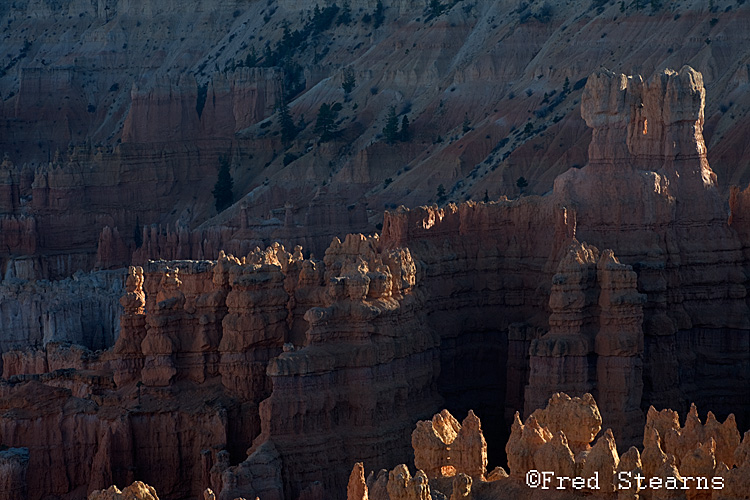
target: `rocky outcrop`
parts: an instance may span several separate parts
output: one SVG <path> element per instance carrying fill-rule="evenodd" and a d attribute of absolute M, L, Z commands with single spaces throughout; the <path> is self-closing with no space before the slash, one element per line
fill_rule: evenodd
<path fill-rule="evenodd" d="M 274 107 L 281 97 L 281 75 L 278 68 L 240 68 L 228 73 L 216 73 L 200 86 L 193 75 L 183 74 L 178 77 L 159 75 L 153 82 L 135 83 L 130 92 L 131 106 L 123 125 L 122 142 L 143 143 L 179 142 L 201 138 L 227 138 L 273 114 Z"/>
<path fill-rule="evenodd" d="M 66 499 L 78 492 L 138 478 L 155 485 L 165 498 L 194 494 L 210 486 L 218 499 L 232 499 L 242 496 L 317 498 L 341 483 L 352 458 L 392 460 L 407 456 L 409 423 L 435 410 L 440 400 L 434 384 L 439 371 L 434 331 L 426 327 L 420 312 L 423 298 L 416 290 L 417 267 L 407 249 L 380 250 L 378 238 L 352 234 L 343 242 L 335 239 L 323 261 L 304 259 L 299 247 L 291 254 L 278 244 L 239 258 L 221 253 L 218 261 L 160 261 L 129 268 L 121 301 L 120 334 L 113 348 L 97 352 L 65 343 L 48 343 L 45 348 L 6 352 L 6 382 L 0 404 L 13 411 L 0 418 L 2 443 L 11 447 L 23 442 L 37 450 L 30 457 L 29 468 L 36 471 L 44 462 L 68 471 L 64 477 L 55 473 L 39 483 L 29 484 L 29 498 L 36 500 L 46 490 Z M 469 418 L 453 446 L 465 451 L 456 456 L 456 465 L 472 473 L 480 433 L 477 422 Z M 63 454 L 69 428 L 81 428 L 86 438 Z M 304 466 L 312 456 L 326 456 L 329 474 Z M 384 382 L 363 390 L 362 379 L 381 378 Z M 146 451 L 132 449 L 132 442 L 151 443 Z M 166 440 L 159 437 L 165 428 L 175 429 Z M 245 461 L 235 460 L 253 444 Z M 33 413 L 43 416 L 31 423 Z"/>
<path fill-rule="evenodd" d="M 561 262 L 554 277 L 550 297 L 550 331 L 530 344 L 530 375 L 525 401 L 527 413 L 541 406 L 538 399 L 552 389 L 579 394 L 595 389 L 604 403 L 600 405 L 609 418 L 617 436 L 627 443 L 636 442 L 643 426 L 643 417 L 640 407 L 642 392 L 643 317 L 642 306 L 646 297 L 637 291 L 637 277 L 631 266 L 622 265 L 610 250 L 605 250 L 600 257 L 597 248 L 574 242 Z"/>
<path fill-rule="evenodd" d="M 246 462 L 223 473 L 221 497 L 262 495 L 250 485 L 234 487 L 245 484 L 239 478 L 243 468 L 253 471 L 263 447 L 273 445 L 282 458 L 282 476 L 285 482 L 285 496 L 296 497 L 306 485 L 318 480 L 327 491 L 345 488 L 348 473 L 341 473 L 352 454 L 362 459 L 386 463 L 385 457 L 409 454 L 399 439 L 408 439 L 409 427 L 403 423 L 432 412 L 439 401 L 435 385 L 438 361 L 434 333 L 421 321 L 420 308 L 423 299 L 415 290 L 416 268 L 408 249 L 378 250 L 378 238 L 350 234 L 343 243 L 335 239 L 322 262 L 300 263 L 299 280 L 301 286 L 294 295 L 299 302 L 309 304 L 317 295 L 320 305 L 308 309 L 303 315 L 309 326 L 302 346 L 289 345 L 278 357 L 271 359 L 267 370 L 272 386 L 271 395 L 260 404 L 261 433 L 255 440 Z M 312 455 L 330 464 L 325 473 L 307 466 Z M 404 381 L 398 384 L 387 383 L 363 384 L 362 380 L 385 380 L 384 377 Z"/>
<path fill-rule="evenodd" d="M 487 446 L 482 433 L 481 424 L 472 410 L 460 425 L 446 409 L 435 415 L 431 421 L 420 421 L 412 435 L 412 446 L 414 450 L 414 461 L 417 468 L 424 471 L 429 478 L 438 478 L 461 473 L 471 477 L 484 477 L 487 464 Z"/>
<path fill-rule="evenodd" d="M 10 500 L 22 500 L 27 498 L 27 487 L 26 483 L 29 458 L 29 450 L 26 448 L 11 448 L 6 450 L 0 451 L 0 493 L 3 498 Z"/>
<path fill-rule="evenodd" d="M 585 163 L 589 132 L 577 113 L 587 76 L 608 60 L 651 74 L 676 61 L 690 61 L 706 74 L 706 84 L 717 96 L 702 113 L 716 169 L 730 184 L 745 181 L 748 162 L 741 154 L 745 133 L 746 48 L 733 36 L 747 21 L 747 11 L 734 5 L 729 11 L 685 4 L 653 9 L 645 16 L 637 4 L 590 6 L 578 1 L 549 7 L 478 2 L 465 10 L 457 4 L 426 21 L 423 3 L 410 0 L 390 2 L 376 31 L 369 22 L 378 3 L 364 0 L 352 6 L 357 15 L 320 31 L 312 9 L 284 1 L 276 5 L 195 2 L 139 5 L 120 1 L 92 4 L 68 0 L 51 9 L 42 2 L 15 3 L 0 13 L 7 38 L 0 105 L 0 149 L 7 151 L 18 166 L 3 176 L 1 236 L 7 258 L 38 261 L 37 269 L 25 278 L 67 276 L 79 268 L 124 266 L 121 250 L 136 251 L 142 225 L 225 228 L 225 215 L 215 216 L 210 190 L 220 155 L 231 159 L 236 199 L 252 193 L 249 211 L 263 235 L 237 235 L 232 241 L 300 243 L 320 256 L 334 234 L 317 221 L 326 216 L 343 223 L 335 232 L 339 238 L 352 231 L 374 231 L 381 208 L 434 202 L 441 183 L 451 201 L 516 196 L 519 175 L 531 182 L 527 192 L 546 193 L 558 174 Z M 689 127 L 696 109 L 670 114 L 668 128 L 660 127 L 649 114 L 672 99 L 697 97 L 698 79 L 686 76 L 654 79 L 638 120 L 650 133 L 637 149 L 650 158 L 668 136 Z M 607 130 L 594 131 L 596 145 L 634 129 L 624 117 L 632 106 L 615 87 L 595 94 L 614 103 Z M 313 121 L 322 103 L 343 102 L 338 140 L 319 144 Z M 412 140 L 388 145 L 378 137 L 390 106 L 412 122 Z M 274 107 L 283 93 L 300 134 L 284 145 Z M 62 185 L 54 178 L 46 188 L 44 171 L 67 169 L 70 163 L 82 168 L 73 170 L 78 186 Z M 224 239 L 214 252 L 178 256 L 148 254 L 146 258 L 215 259 L 220 249 L 246 255 Z M 24 191 L 24 172 L 39 171 L 33 196 Z M 345 69 L 354 71 L 356 86 L 347 94 L 341 87 Z M 674 139 L 669 150 L 689 151 L 694 144 Z M 124 246 L 101 233 L 105 227 L 118 232 Z M 68 144 L 86 152 L 68 161 Z M 620 82 L 634 95 L 638 78 Z M 295 223 L 285 231 L 287 201 Z M 696 23 L 709 24 L 700 35 L 690 36 Z M 627 149 L 621 140 L 615 158 Z M 589 241 L 600 248 L 619 248 Z M 674 47 L 673 39 L 688 42 Z"/>
<path fill-rule="evenodd" d="M 151 261 L 128 271 L 120 336 L 114 349 L 97 354 L 66 347 L 15 353 L 8 358 L 7 409 L 27 405 L 46 416 L 39 423 L 7 412 L 3 445 L 40 447 L 42 459 L 30 454 L 29 471 L 45 463 L 92 463 L 61 456 L 39 442 L 44 426 L 85 425 L 89 436 L 77 450 L 86 459 L 100 455 L 95 471 L 78 464 L 64 477 L 52 476 L 28 494 L 37 500 L 43 487 L 62 497 L 97 480 L 96 488 L 127 479 L 130 468 L 169 497 L 196 495 L 209 487 L 220 500 L 254 496 L 289 499 L 343 496 L 354 461 L 382 470 L 410 456 L 409 435 L 415 423 L 447 405 L 453 414 L 469 414 L 462 427 L 447 414 L 421 424 L 414 434 L 415 458 L 423 473 L 394 472 L 393 496 L 429 494 L 424 481 L 455 483 L 456 496 L 481 495 L 482 488 L 527 488 L 485 471 L 494 446 L 507 441 L 511 479 L 541 465 L 562 472 L 597 471 L 608 489 L 610 473 L 629 467 L 675 481 L 685 458 L 695 472 L 706 470 L 710 458 L 732 464 L 740 435 L 710 419 L 699 427 L 692 415 L 683 428 L 671 412 L 648 418 L 645 436 L 641 436 L 642 408 L 672 401 L 680 412 L 687 395 L 714 402 L 722 419 L 737 405 L 740 423 L 750 417 L 743 398 L 748 358 L 743 243 L 727 222 L 705 155 L 701 131 L 704 94 L 697 73 L 686 67 L 678 73 L 664 72 L 648 82 L 600 71 L 591 76 L 582 104 L 584 116 L 594 130 L 591 164 L 560 176 L 549 196 L 388 211 L 381 235 L 335 238 L 321 260 L 277 244 L 231 256 L 212 246 L 223 239 L 201 241 L 202 252 L 217 250 L 218 260 Z M 174 232 L 151 226 L 141 249 L 194 252 L 194 233 L 182 224 Z M 242 204 L 223 216 L 229 240 L 250 244 Z M 372 499 L 390 495 L 388 471 L 365 482 Z M 615 454 L 615 444 L 643 439 L 643 454 Z M 524 409 L 528 419 L 514 418 L 509 437 L 504 421 L 509 408 Z M 571 391 L 573 397 L 554 396 L 547 410 L 538 409 L 561 388 Z M 483 431 L 468 409 L 488 415 Z M 127 442 L 156 443 L 134 452 Z M 71 167 L 55 174 L 64 180 L 78 171 Z M 176 428 L 175 439 L 159 437 L 166 428 Z M 60 449 L 69 434 L 48 440 Z M 613 426 L 595 441 L 603 420 Z M 648 135 L 673 144 L 659 149 Z M 107 434 L 116 419 L 119 432 Z M 33 400 L 47 397 L 43 409 Z"/>
<path fill-rule="evenodd" d="M 722 328 L 746 330 L 744 279 L 738 273 L 741 256 L 739 240 L 728 227 L 713 173 L 708 166 L 702 133 L 705 98 L 701 75 L 686 66 L 678 72 L 666 71 L 645 82 L 639 77 L 626 77 L 601 70 L 590 77 L 582 100 L 582 115 L 594 130 L 590 150 L 590 165 L 580 170 L 572 170 L 555 180 L 555 195 L 575 200 L 577 207 L 577 238 L 600 247 L 612 248 L 622 263 L 634 265 L 639 291 L 646 294 L 644 306 L 644 398 L 662 406 L 679 406 L 678 356 L 674 334 L 678 331 L 693 331 L 700 337 L 687 342 L 701 342 Z M 728 311 L 720 322 L 713 320 L 712 306 Z M 714 299 L 706 301 L 703 291 L 709 288 L 718 291 Z M 669 292 L 679 283 L 679 299 Z M 603 198 L 614 209 L 603 210 Z M 702 359 L 699 363 L 715 364 L 716 360 Z M 624 371 L 636 375 L 637 366 Z M 700 238 L 706 245 L 695 245 Z"/>
<path fill-rule="evenodd" d="M 123 291 L 124 275 L 122 271 L 77 273 L 72 278 L 56 281 L 30 281 L 18 279 L 6 279 L 0 286 L 0 354 L 15 349 L 39 348 L 51 342 L 73 342 L 95 350 L 104 349 L 113 345 L 119 333 L 119 306 L 117 302 Z"/>
<path fill-rule="evenodd" d="M 522 424 L 517 413 L 507 448 L 510 477 L 502 470 L 487 477 L 466 475 L 450 468 L 442 468 L 446 476 L 429 476 L 422 470 L 438 470 L 445 461 L 444 455 L 424 453 L 425 439 L 413 439 L 417 471 L 413 478 L 403 463 L 388 473 L 381 471 L 375 479 L 372 473 L 365 484 L 362 463 L 356 464 L 350 477 L 348 500 L 367 498 L 382 500 L 425 498 L 449 498 L 453 499 L 480 498 L 488 500 L 545 498 L 566 500 L 585 497 L 629 499 L 704 498 L 738 499 L 746 497 L 747 491 L 741 489 L 747 484 L 748 469 L 744 463 L 734 468 L 726 466 L 717 456 L 716 442 L 712 436 L 704 441 L 691 441 L 681 458 L 662 452 L 657 429 L 666 414 L 650 409 L 642 455 L 634 446 L 620 457 L 612 430 L 607 428 L 593 443 L 600 428 L 601 418 L 592 426 L 591 415 L 600 415 L 596 403 L 590 393 L 581 398 L 572 398 L 564 394 L 555 394 L 544 409 L 538 410 Z M 455 434 L 456 420 L 445 410 L 433 418 L 434 434 Z M 736 435 L 736 427 L 733 418 L 722 426 L 726 435 Z M 426 436 L 428 422 L 420 422 L 413 435 Z M 739 451 L 738 440 L 733 440 L 728 449 Z M 580 437 L 570 441 L 565 433 Z M 576 442 L 577 453 L 569 446 Z M 537 417 L 542 417 L 546 423 L 540 424 Z"/>
<path fill-rule="evenodd" d="M 89 495 L 87 500 L 159 500 L 155 489 L 140 481 L 137 481 L 120 491 L 116 486 L 112 486 L 105 490 L 92 491 Z"/>

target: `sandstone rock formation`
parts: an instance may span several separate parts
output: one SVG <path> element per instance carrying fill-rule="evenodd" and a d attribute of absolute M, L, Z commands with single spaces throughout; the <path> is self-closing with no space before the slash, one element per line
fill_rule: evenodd
<path fill-rule="evenodd" d="M 343 243 L 335 239 L 322 261 L 289 261 L 289 272 L 299 273 L 295 304 L 289 303 L 287 324 L 295 325 L 294 316 L 303 314 L 309 326 L 301 345 L 289 333 L 279 343 L 292 339 L 294 346 L 269 361 L 267 373 L 273 387 L 269 397 L 259 404 L 261 430 L 245 462 L 223 473 L 221 495 L 250 496 L 261 493 L 239 479 L 243 467 L 253 471 L 264 448 L 272 445 L 282 457 L 282 476 L 291 489 L 285 495 L 297 496 L 305 484 L 320 480 L 327 491 L 344 488 L 347 479 L 339 471 L 340 464 L 346 463 L 349 450 L 355 450 L 359 459 L 373 459 L 385 463 L 383 456 L 407 454 L 402 444 L 409 431 L 405 421 L 433 411 L 438 400 L 435 385 L 437 357 L 434 333 L 423 322 L 419 313 L 422 297 L 414 290 L 416 269 L 410 253 L 402 248 L 378 252 L 378 238 L 350 234 Z M 311 455 L 329 463 L 328 473 L 303 466 Z M 384 376 L 394 376 L 405 383 L 364 385 L 362 380 L 378 380 Z M 266 287 L 283 283 L 270 277 L 261 280 Z M 370 449 L 368 443 L 376 435 L 379 450 Z M 274 315 L 268 317 L 272 326 Z"/>
<path fill-rule="evenodd" d="M 416 291 L 416 266 L 407 249 L 378 250 L 378 238 L 353 235 L 342 242 L 335 239 L 323 261 L 304 259 L 299 247 L 292 254 L 277 244 L 239 259 L 222 253 L 218 261 L 151 262 L 145 267 L 130 267 L 125 282 L 119 338 L 111 350 L 93 352 L 81 346 L 50 342 L 43 348 L 5 353 L 5 382 L 0 404 L 7 412 L 0 420 L 0 435 L 5 446 L 32 445 L 28 468 L 36 472 L 45 463 L 60 471 L 28 485 L 28 498 L 37 499 L 50 492 L 62 498 L 137 478 L 155 485 L 164 498 L 190 495 L 211 487 L 217 498 L 317 498 L 341 483 L 341 465 L 358 456 L 390 461 L 407 455 L 410 422 L 434 411 L 440 401 L 435 388 L 437 356 L 434 332 L 424 325 L 420 311 L 423 298 Z M 472 451 L 481 437 L 478 421 L 469 417 L 456 441 L 456 465 L 467 470 L 483 456 Z M 372 376 L 409 380 L 404 386 L 386 383 L 364 390 L 361 383 Z M 313 456 L 327 456 L 330 474 L 302 467 Z M 74 447 L 67 445 L 73 427 L 87 437 Z M 289 412 L 292 399 L 300 410 Z M 329 446 L 336 439 L 342 446 Z"/>
<path fill-rule="evenodd" d="M 347 500 L 368 500 L 368 489 L 365 478 L 365 473 L 363 464 L 360 462 L 354 465 L 347 487 Z"/>
<path fill-rule="evenodd" d="M 464 474 L 470 477 L 484 477 L 487 464 L 486 444 L 478 417 L 471 411 L 460 425 L 446 409 L 440 413 L 435 415 L 431 421 L 420 421 L 412 435 L 411 441 L 414 452 L 414 463 L 417 468 L 424 471 L 429 478 L 452 476 L 458 473 Z"/>
<path fill-rule="evenodd" d="M 590 422 L 583 414 L 570 411 L 582 403 L 598 415 L 596 403 L 589 393 L 577 401 L 564 394 L 556 394 L 545 408 L 528 417 L 525 424 L 521 424 L 518 414 L 506 447 L 511 474 L 497 473 L 494 477 L 470 476 L 450 469 L 449 477 L 435 476 L 428 478 L 423 470 L 439 470 L 446 458 L 437 453 L 425 454 L 423 450 L 427 439 L 413 439 L 417 472 L 413 478 L 405 464 L 399 465 L 387 474 L 382 470 L 375 481 L 373 473 L 365 484 L 363 463 L 357 463 L 352 471 L 347 499 L 375 498 L 379 500 L 425 498 L 428 491 L 431 498 L 479 498 L 487 500 L 544 498 L 572 500 L 576 498 L 631 499 L 703 498 L 740 499 L 747 497 L 748 468 L 746 464 L 731 469 L 715 459 L 716 442 L 712 437 L 702 443 L 693 443 L 680 462 L 673 454 L 666 454 L 661 451 L 654 419 L 658 414 L 652 409 L 642 455 L 634 446 L 620 457 L 611 428 L 601 433 L 593 447 L 574 455 L 564 430 L 553 431 L 537 421 L 536 414 L 544 415 L 553 427 L 564 421 L 570 433 L 590 436 L 585 438 L 587 449 L 598 433 L 591 434 Z M 433 418 L 434 433 L 441 431 L 456 434 L 448 413 L 444 410 Z M 413 435 L 426 436 L 428 422 L 419 422 Z M 737 429 L 732 419 L 725 429 Z M 542 472 L 549 474 L 548 482 L 544 482 Z M 739 446 L 733 444 L 732 449 L 741 453 Z"/>
<path fill-rule="evenodd" d="M 10 448 L 0 452 L 0 493 L 3 498 L 10 500 L 22 500 L 27 498 L 27 485 L 26 487 L 29 457 L 29 450 L 25 448 Z"/>
<path fill-rule="evenodd" d="M 120 491 L 116 486 L 112 486 L 105 490 L 94 491 L 88 495 L 88 500 L 159 500 L 155 490 L 151 487 L 141 481 L 137 481 Z"/>
<path fill-rule="evenodd" d="M 381 235 L 354 234 L 332 241 L 322 260 L 276 244 L 231 256 L 220 251 L 223 230 L 149 227 L 141 252 L 190 251 L 202 231 L 218 231 L 216 240 L 200 240 L 197 251 L 219 256 L 217 260 L 150 261 L 127 271 L 119 338 L 113 349 L 100 352 L 58 343 L 7 353 L 8 377 L 0 386 L 0 440 L 5 446 L 30 448 L 28 471 L 56 470 L 27 485 L 30 500 L 51 494 L 67 500 L 82 492 L 141 479 L 156 486 L 164 498 L 196 496 L 209 487 L 218 498 L 343 498 L 352 462 L 383 471 L 409 456 L 409 436 L 415 423 L 447 405 L 453 414 L 487 413 L 484 432 L 473 414 L 460 425 L 447 413 L 417 427 L 415 457 L 423 473 L 394 472 L 393 495 L 431 495 L 425 481 L 456 483 L 456 496 L 481 495 L 482 487 L 521 491 L 499 473 L 483 482 L 487 462 L 506 439 L 511 478 L 521 478 L 540 463 L 560 472 L 597 471 L 607 487 L 610 471 L 638 471 L 677 481 L 683 459 L 696 471 L 706 471 L 712 454 L 717 465 L 744 464 L 735 420 L 726 416 L 735 406 L 741 428 L 750 418 L 746 400 L 748 322 L 743 235 L 728 225 L 702 139 L 704 92 L 699 74 L 685 67 L 678 72 L 663 72 L 646 82 L 601 70 L 592 75 L 583 95 L 583 115 L 593 129 L 590 165 L 561 175 L 547 196 L 386 212 Z M 73 163 L 41 172 L 33 202 L 48 209 L 61 185 L 75 191 L 82 165 Z M 682 428 L 672 412 L 649 412 L 643 437 L 640 407 L 672 405 L 684 413 L 688 397 L 716 409 L 724 424 L 709 416 L 703 425 L 694 410 Z M 241 205 L 223 216 L 228 239 L 246 245 L 251 239 Z M 390 495 L 387 471 L 365 482 L 372 499 Z M 618 462 L 613 442 L 627 444 L 644 438 L 644 450 Z M 508 437 L 504 420 L 510 407 L 531 415 L 523 422 L 517 415 Z M 739 193 L 733 203 L 732 224 L 743 227 L 743 200 Z M 734 485 L 742 484 L 742 467 L 726 470 Z M 554 396 L 547 410 L 538 409 L 560 389 L 570 389 L 572 397 Z M 612 431 L 594 441 L 603 421 L 612 420 Z"/>
<path fill-rule="evenodd" d="M 15 278 L 6 278 L 0 285 L 0 354 L 17 349 L 39 348 L 51 342 L 73 342 L 94 350 L 107 348 L 113 345 L 119 333 L 119 308 L 118 301 L 123 292 L 124 274 L 121 270 L 89 273 L 77 273 L 69 279 L 54 281 L 33 281 Z"/>

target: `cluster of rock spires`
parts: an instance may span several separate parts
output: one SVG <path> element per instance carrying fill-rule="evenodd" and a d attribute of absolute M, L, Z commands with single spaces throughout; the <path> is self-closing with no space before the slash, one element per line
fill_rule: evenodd
<path fill-rule="evenodd" d="M 219 498 L 260 495 L 266 498 L 284 498 L 285 489 L 332 487 L 354 449 L 384 463 L 408 452 L 408 430 L 415 417 L 429 413 L 441 402 L 435 387 L 437 356 L 435 333 L 424 326 L 420 293 L 412 293 L 417 269 L 408 249 L 378 250 L 378 238 L 351 234 L 344 242 L 335 241 L 322 260 L 304 259 L 298 246 L 291 254 L 278 244 L 239 259 L 222 254 L 218 261 L 153 262 L 146 268 L 130 267 L 126 280 L 119 336 L 113 348 L 95 353 L 81 346 L 52 343 L 37 349 L 4 352 L 2 443 L 7 446 L 22 445 L 26 455 L 4 493 L 19 491 L 35 500 L 51 493 L 61 498 L 75 498 L 79 491 L 132 481 L 136 477 L 156 485 L 166 498 L 190 495 L 210 486 Z M 313 456 L 332 465 L 330 473 L 300 467 Z M 30 473 L 48 467 L 54 472 L 29 482 Z M 383 380 L 370 391 L 360 390 L 364 380 Z M 409 383 L 394 386 L 389 377 L 401 373 Z M 71 449 L 72 428 L 81 441 Z M 250 448 L 247 459 L 237 465 L 237 458 Z"/>
<path fill-rule="evenodd" d="M 517 412 L 506 448 L 510 473 L 499 467 L 487 473 L 487 449 L 479 419 L 471 411 L 461 425 L 446 409 L 429 421 L 419 421 L 412 435 L 416 473 L 412 476 L 407 466 L 402 464 L 389 471 L 383 469 L 366 477 L 363 463 L 354 464 L 347 488 L 347 500 L 389 500 L 480 499 L 489 500 L 539 498 L 570 499 L 582 496 L 623 500 L 654 499 L 746 499 L 750 493 L 750 430 L 741 441 L 733 414 L 721 425 L 709 410 L 705 424 L 701 422 L 694 404 L 681 427 L 677 412 L 670 410 L 656 411 L 652 405 L 647 414 L 642 452 L 633 445 L 620 456 L 611 428 L 602 432 L 602 418 L 593 397 L 589 394 L 572 398 L 562 392 L 550 398 L 545 408 L 535 410 L 523 424 Z"/>
<path fill-rule="evenodd" d="M 589 165 L 560 175 L 550 196 L 387 212 L 381 236 L 350 235 L 332 242 L 322 261 L 276 244 L 236 256 L 221 253 L 217 261 L 154 261 L 128 269 L 118 341 L 109 349 L 96 351 L 60 343 L 4 352 L 0 391 L 0 438 L 11 463 L 0 493 L 35 500 L 51 495 L 68 500 L 102 488 L 144 480 L 167 498 L 195 497 L 209 487 L 218 500 L 259 497 L 265 500 L 342 498 L 351 464 L 360 460 L 375 470 L 408 460 L 412 425 L 447 406 L 455 415 L 473 408 L 490 423 L 486 440 L 496 445 L 510 437 L 512 447 L 525 446 L 524 431 L 545 450 L 581 452 L 599 431 L 591 411 L 578 417 L 584 431 L 560 427 L 540 412 L 522 428 L 512 417 L 519 408 L 532 415 L 552 393 L 594 394 L 617 442 L 626 447 L 641 441 L 644 424 L 655 419 L 641 410 L 649 405 L 687 411 L 686 401 L 697 401 L 723 417 L 734 411 L 741 427 L 750 425 L 750 404 L 745 397 L 750 363 L 746 267 L 750 261 L 747 192 L 733 194 L 730 226 L 708 164 L 701 132 L 705 94 L 699 74 L 686 66 L 677 73 L 666 70 L 647 82 L 602 70 L 589 77 L 581 110 L 593 131 Z M 426 472 L 413 478 L 402 468 L 389 480 L 373 478 L 392 498 L 407 498 L 405 491 L 422 491 L 453 468 L 464 491 L 485 469 L 478 421 L 471 414 L 461 426 L 446 414 L 413 433 L 416 465 Z M 660 445 L 678 467 L 689 450 L 660 423 Z M 726 450 L 715 435 L 717 457 L 729 466 Z"/>
<path fill-rule="evenodd" d="M 510 437 L 506 445 L 509 473 L 499 466 L 487 472 L 487 447 L 479 418 L 471 411 L 461 424 L 445 409 L 431 419 L 418 422 L 411 438 L 416 472 L 413 477 L 407 465 L 401 464 L 390 470 L 371 471 L 365 480 L 365 469 L 362 461 L 355 464 L 346 487 L 348 500 L 395 500 L 474 499 L 497 500 L 508 498 L 578 498 L 585 496 L 623 500 L 654 499 L 704 499 L 727 500 L 747 498 L 750 491 L 750 430 L 741 441 L 733 414 L 721 425 L 709 410 L 705 423 L 701 423 L 696 406 L 692 404 L 683 426 L 676 411 L 648 409 L 642 451 L 633 445 L 620 456 L 611 429 L 602 430 L 602 418 L 594 398 L 589 394 L 572 398 L 563 393 L 555 393 L 544 408 L 535 410 L 523 423 L 516 411 Z M 115 487 L 90 493 L 88 500 L 159 500 L 154 489 L 137 481 L 121 492 Z M 216 494 L 209 488 L 202 493 L 205 500 L 215 500 Z M 322 490 L 300 498 L 323 499 Z M 546 482 L 537 473 L 546 472 Z M 274 498 L 273 493 L 258 498 Z"/>

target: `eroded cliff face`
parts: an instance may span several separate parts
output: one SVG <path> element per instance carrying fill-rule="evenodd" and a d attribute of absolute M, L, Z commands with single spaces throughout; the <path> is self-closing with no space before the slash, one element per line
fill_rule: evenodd
<path fill-rule="evenodd" d="M 112 349 L 93 352 L 81 346 L 57 343 L 5 353 L 0 437 L 4 446 L 23 445 L 31 450 L 25 470 L 55 469 L 42 480 L 30 482 L 14 471 L 8 491 L 24 488 L 31 500 L 50 495 L 70 499 L 113 483 L 122 486 L 138 478 L 156 487 L 164 499 L 195 496 L 209 485 L 219 498 L 259 495 L 280 498 L 297 497 L 310 488 L 332 491 L 341 486 L 349 463 L 361 455 L 384 463 L 409 456 L 408 436 L 412 421 L 433 412 L 442 403 L 436 389 L 439 362 L 435 332 L 423 321 L 423 297 L 416 290 L 416 266 L 407 249 L 378 250 L 378 238 L 351 234 L 343 243 L 335 239 L 323 260 L 304 260 L 299 247 L 291 254 L 278 244 L 237 259 L 222 253 L 218 261 L 157 261 L 144 268 L 132 266 L 127 274 L 119 338 Z M 329 463 L 329 474 L 320 474 L 320 460 Z"/>
<path fill-rule="evenodd" d="M 57 278 L 95 267 L 121 267 L 130 264 L 133 252 L 141 265 L 149 258 L 216 259 L 221 248 L 241 255 L 277 240 L 322 255 L 333 237 L 353 232 L 373 232 L 382 221 L 382 209 L 436 202 L 439 184 L 452 202 L 517 196 L 520 175 L 529 181 L 528 193 L 547 193 L 560 173 L 586 163 L 590 133 L 578 111 L 587 75 L 603 64 L 619 71 L 635 68 L 646 76 L 687 62 L 703 73 L 706 87 L 715 96 L 703 113 L 714 169 L 724 181 L 719 190 L 750 181 L 744 146 L 749 54 L 741 35 L 749 26 L 750 8 L 734 1 L 632 4 L 553 1 L 538 4 L 510 1 L 442 2 L 426 9 L 423 1 L 389 1 L 377 12 L 377 2 L 359 0 L 333 12 L 333 2 L 302 6 L 292 2 L 197 1 L 136 4 L 125 0 L 91 3 L 69 0 L 52 4 L 36 1 L 15 1 L 0 8 L 0 24 L 7 49 L 0 73 L 0 150 L 9 155 L 9 167 L 0 182 L 2 264 L 6 269 L 26 265 L 25 277 Z M 230 161 L 237 204 L 217 216 L 210 193 L 221 157 Z M 337 121 L 341 134 L 323 143 L 314 127 L 321 104 L 343 103 Z M 409 140 L 387 144 L 381 134 L 391 105 L 400 119 L 409 118 Z M 285 99 L 298 136 L 283 142 L 276 104 Z M 661 156 L 658 125 L 654 121 L 640 154 Z M 348 93 L 342 87 L 345 73 L 354 75 L 355 87 Z M 664 99 L 652 92 L 642 112 Z"/>
<path fill-rule="evenodd" d="M 733 191 L 730 227 L 707 159 L 703 134 L 705 92 L 700 74 L 686 66 L 678 72 L 666 71 L 647 81 L 602 70 L 591 75 L 583 94 L 583 116 L 592 128 L 591 163 L 560 176 L 549 196 L 387 211 L 381 235 L 334 238 L 321 261 L 277 244 L 236 257 L 220 252 L 217 260 L 152 261 L 128 271 L 119 336 L 113 349 L 95 353 L 61 344 L 6 354 L 2 444 L 30 448 L 28 471 L 46 464 L 74 464 L 73 455 L 84 457 L 63 479 L 51 476 L 41 485 L 28 485 L 30 498 L 37 500 L 46 489 L 69 499 L 75 492 L 143 479 L 168 499 L 197 494 L 209 486 L 216 498 L 342 498 L 346 488 L 363 495 L 360 474 L 348 475 L 356 460 L 380 469 L 409 458 L 408 437 L 414 423 L 445 407 L 455 415 L 470 414 L 461 426 L 448 413 L 419 426 L 411 441 L 420 447 L 414 458 L 425 472 L 412 476 L 406 467 L 372 477 L 370 498 L 427 498 L 427 480 L 455 484 L 456 498 L 466 498 L 473 482 L 504 476 L 499 470 L 486 475 L 487 463 L 502 463 L 504 442 L 512 475 L 536 460 L 561 472 L 617 469 L 616 443 L 626 447 L 646 439 L 644 457 L 658 454 L 654 429 L 675 459 L 660 461 L 650 471 L 672 478 L 695 443 L 683 436 L 675 418 L 642 413 L 651 405 L 686 411 L 690 399 L 711 407 L 722 419 L 734 411 L 741 428 L 750 424 L 744 381 L 750 376 L 748 348 L 746 192 Z M 718 454 L 728 467 L 735 439 L 703 429 L 700 456 L 684 465 L 701 471 L 703 455 Z M 194 241 L 187 231 L 174 233 L 152 235 L 147 252 L 169 248 L 192 253 Z M 63 458 L 53 450 L 72 435 L 56 428 L 85 427 L 88 438 Z M 539 410 L 553 394 L 565 390 L 574 398 L 555 397 L 547 410 Z M 603 419 L 611 429 L 591 448 Z M 56 429 L 48 447 L 40 442 L 48 428 Z M 469 410 L 488 415 L 483 429 Z M 597 459 L 586 465 L 576 457 L 585 452 Z M 118 435 L 101 434 L 117 420 Z M 47 420 L 30 422 L 33 412 L 44 414 Z M 174 438 L 162 439 L 163 431 L 175 428 Z M 95 470 L 82 465 L 97 455 Z M 569 418 L 555 417 L 559 403 Z M 515 411 L 529 414 L 523 427 Z M 691 416 L 684 429 L 698 429 Z"/>
<path fill-rule="evenodd" d="M 0 368 L 6 370 L 5 362 L 14 363 L 15 358 L 36 357 L 37 350 L 51 343 L 75 343 L 95 351 L 113 346 L 119 334 L 119 319 L 121 312 L 118 301 L 124 290 L 124 271 L 114 271 L 100 271 L 88 273 L 78 272 L 70 278 L 56 281 L 37 281 L 8 277 L 0 285 L 0 353 L 4 360 Z M 43 373 L 45 364 L 39 364 L 39 369 L 31 373 Z"/>

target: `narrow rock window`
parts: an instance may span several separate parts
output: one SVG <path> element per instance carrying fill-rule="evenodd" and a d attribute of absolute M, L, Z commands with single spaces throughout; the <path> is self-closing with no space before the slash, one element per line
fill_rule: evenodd
<path fill-rule="evenodd" d="M 642 134 L 645 135 L 647 135 L 647 119 L 644 119 L 643 126 Z"/>

